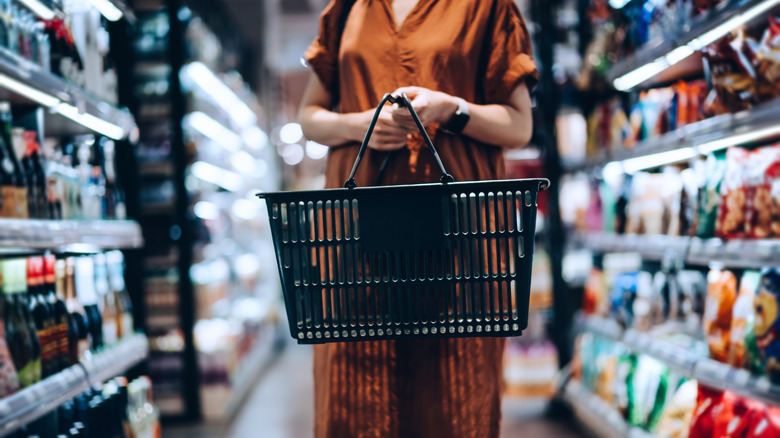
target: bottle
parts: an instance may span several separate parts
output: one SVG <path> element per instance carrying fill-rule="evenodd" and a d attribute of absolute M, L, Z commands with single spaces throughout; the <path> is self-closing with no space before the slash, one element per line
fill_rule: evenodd
<path fill-rule="evenodd" d="M 79 138 L 77 149 L 78 164 L 77 165 L 78 177 L 81 195 L 82 214 L 85 219 L 102 219 L 102 195 L 100 188 L 99 176 L 95 175 L 96 171 L 99 173 L 99 169 L 95 169 L 93 162 L 91 148 L 95 143 L 94 136 L 84 135 Z"/>
<path fill-rule="evenodd" d="M 44 378 L 56 373 L 58 368 L 55 353 L 56 345 L 52 340 L 52 334 L 54 323 L 53 312 L 44 296 L 43 257 L 38 256 L 36 257 L 31 257 L 27 259 L 27 282 L 28 308 L 33 318 L 39 341 L 41 353 L 41 377 Z"/>
<path fill-rule="evenodd" d="M 109 217 L 107 213 L 108 203 L 106 188 L 106 182 L 104 164 L 104 158 L 101 146 L 101 142 L 93 140 L 91 146 L 90 160 L 89 161 L 91 168 L 88 189 L 88 194 L 94 203 L 92 216 L 96 219 L 104 219 Z"/>
<path fill-rule="evenodd" d="M 10 104 L 6 102 L 0 102 L 0 132 L 7 147 L 8 154 L 11 159 L 14 169 L 16 189 L 14 198 L 15 211 L 13 217 L 20 218 L 28 218 L 27 199 L 27 185 L 25 175 L 18 157 L 22 156 L 24 152 L 24 146 L 23 142 L 14 142 L 11 132 L 13 120 L 11 112 Z"/>
<path fill-rule="evenodd" d="M 106 214 L 107 218 L 121 220 L 126 219 L 126 211 L 125 194 L 118 182 L 115 169 L 115 141 L 104 137 L 101 140 L 104 159 L 105 178 Z"/>
<path fill-rule="evenodd" d="M 41 344 L 38 338 L 37 329 L 33 315 L 30 309 L 31 305 L 28 298 L 27 275 L 26 259 L 18 259 L 13 261 L 15 262 L 15 292 L 19 298 L 19 302 L 22 308 L 21 311 L 23 312 L 33 344 L 33 366 L 32 370 L 34 382 L 40 381 L 42 376 L 41 359 Z"/>
<path fill-rule="evenodd" d="M 28 185 L 28 200 L 30 217 L 41 219 L 49 219 L 49 214 L 47 196 L 47 184 L 46 177 L 41 160 L 40 144 L 38 143 L 36 131 L 22 131 L 26 149 L 24 158 L 22 162 L 26 173 Z"/>
<path fill-rule="evenodd" d="M 10 259 L 2 261 L 3 285 L 3 291 L 6 298 L 5 319 L 6 338 L 11 348 L 11 353 L 18 376 L 20 388 L 24 388 L 35 383 L 35 344 L 32 338 L 37 337 L 34 331 L 30 331 L 21 297 L 17 294 L 19 261 Z"/>
<path fill-rule="evenodd" d="M 98 304 L 98 298 L 95 289 L 95 277 L 93 259 L 85 256 L 76 258 L 76 294 L 84 309 L 87 320 L 87 326 L 91 337 L 90 348 L 93 352 L 101 349 L 103 344 L 102 329 L 102 320 Z"/>
<path fill-rule="evenodd" d="M 4 293 L 0 293 L 0 398 L 4 397 L 15 392 L 19 389 L 19 379 L 11 352 L 11 348 L 9 344 L 13 339 L 6 335 L 5 321 L 6 319 L 6 309 L 9 305 L 6 297 Z M 2 282 L 2 275 L 0 275 L 0 285 Z"/>
<path fill-rule="evenodd" d="M 53 325 L 51 335 L 53 354 L 56 360 L 57 367 L 57 371 L 61 371 L 70 366 L 71 364 L 68 357 L 68 344 L 70 336 L 69 331 L 69 316 L 64 300 L 64 270 L 60 269 L 59 276 L 56 267 L 57 260 L 54 255 L 49 254 L 44 257 L 44 270 L 45 274 L 44 281 L 46 293 L 46 298 L 53 315 Z"/>
<path fill-rule="evenodd" d="M 69 313 L 72 320 L 71 327 L 75 333 L 75 337 L 69 341 L 69 346 L 70 352 L 69 356 L 71 364 L 75 364 L 90 350 L 91 337 L 88 328 L 88 322 L 86 313 L 84 308 L 76 295 L 74 275 L 75 267 L 75 263 L 74 258 L 70 257 L 64 260 L 65 268 L 65 302 Z"/>
<path fill-rule="evenodd" d="M 4 217 L 12 218 L 17 217 L 15 202 L 16 204 L 17 177 L 10 146 L 5 140 L 5 136 L 0 134 L 0 214 Z M 0 113 L 10 112 L 10 105 L 6 102 L 0 102 Z"/>
<path fill-rule="evenodd" d="M 108 272 L 106 262 L 106 255 L 97 253 L 94 257 L 94 266 L 95 274 L 94 285 L 98 298 L 99 307 L 101 312 L 103 341 L 103 344 L 107 346 L 115 343 L 119 336 L 118 330 L 121 318 L 116 301 L 116 295 L 110 290 L 108 278 Z"/>
<path fill-rule="evenodd" d="M 107 262 L 110 280 L 110 288 L 114 295 L 118 310 L 117 311 L 118 337 L 124 337 L 132 334 L 134 330 L 133 311 L 132 301 L 126 287 L 124 276 L 124 256 L 122 252 L 117 250 L 106 253 Z"/>
<path fill-rule="evenodd" d="M 65 193 L 65 186 L 64 175 L 61 169 L 62 165 L 61 163 L 62 155 L 60 150 L 54 147 L 46 148 L 45 158 L 46 166 L 45 172 L 47 185 L 47 200 L 50 219 L 59 220 L 64 219 L 63 208 L 63 203 L 66 198 Z"/>

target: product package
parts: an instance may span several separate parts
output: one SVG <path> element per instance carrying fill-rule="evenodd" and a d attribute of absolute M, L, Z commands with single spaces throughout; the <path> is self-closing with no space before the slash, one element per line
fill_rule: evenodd
<path fill-rule="evenodd" d="M 618 323 L 625 327 L 633 327 L 634 313 L 634 302 L 636 298 L 639 279 L 639 272 L 625 273 L 620 274 L 616 277 L 610 295 L 611 311 Z"/>
<path fill-rule="evenodd" d="M 757 63 L 756 73 L 757 77 L 757 92 L 759 101 L 764 102 L 771 100 L 780 95 L 780 17 L 772 16 L 769 19 L 769 25 L 763 36 L 756 53 Z"/>
<path fill-rule="evenodd" d="M 639 356 L 632 383 L 634 398 L 629 420 L 629 424 L 650 430 L 654 429 L 659 419 L 665 401 L 668 388 L 669 372 L 664 364 L 647 356 Z"/>
<path fill-rule="evenodd" d="M 713 269 L 707 275 L 708 284 L 707 297 L 703 319 L 703 327 L 710 353 L 710 357 L 721 362 L 727 362 L 731 337 L 730 333 L 732 320 L 733 307 L 736 300 L 737 290 L 737 279 L 733 273 L 727 270 Z"/>
<path fill-rule="evenodd" d="M 636 278 L 636 289 L 635 298 L 632 304 L 632 317 L 633 315 L 632 327 L 640 331 L 648 331 L 656 325 L 664 321 L 663 315 L 664 309 L 663 299 L 660 294 L 653 286 L 653 277 L 649 272 L 641 271 Z"/>
<path fill-rule="evenodd" d="M 751 421 L 747 429 L 747 432 L 744 438 L 774 438 L 780 436 L 780 408 L 774 407 L 760 407 L 752 416 Z"/>
<path fill-rule="evenodd" d="M 732 392 L 726 391 L 723 395 L 720 405 L 713 409 L 715 416 L 713 427 L 713 437 L 724 438 L 742 438 L 746 434 L 754 413 L 758 409 L 760 404 L 755 401 L 746 399 L 738 396 Z"/>
<path fill-rule="evenodd" d="M 773 382 L 780 383 L 780 315 L 779 311 L 780 303 L 780 269 L 766 268 L 762 272 L 758 292 L 754 300 L 754 310 L 755 314 L 754 329 L 757 343 L 762 359 L 762 366 L 765 372 Z"/>
<path fill-rule="evenodd" d="M 757 238 L 768 238 L 774 236 L 780 236 L 780 144 L 766 147 L 752 151 L 747 162 L 746 175 L 746 200 L 745 231 L 746 237 Z"/>
<path fill-rule="evenodd" d="M 745 172 L 750 154 L 745 148 L 733 147 L 727 150 L 726 157 L 726 169 L 721 187 L 721 195 L 722 203 L 718 210 L 716 226 L 716 237 L 727 239 L 744 237 L 745 225 L 746 201 L 747 201 Z"/>
<path fill-rule="evenodd" d="M 728 364 L 741 369 L 747 365 L 746 361 L 748 356 L 747 351 L 748 333 L 753 330 L 753 320 L 754 318 L 753 303 L 755 296 L 761 277 L 760 271 L 745 271 L 740 279 L 739 292 L 733 308 L 731 328 L 731 336 L 728 357 Z"/>
<path fill-rule="evenodd" d="M 744 32 L 740 31 L 735 34 L 729 34 L 704 49 L 705 69 L 709 71 L 712 87 L 725 110 L 732 113 L 751 108 L 756 102 L 756 74 L 754 68 L 744 53 L 745 37 Z"/>
<path fill-rule="evenodd" d="M 688 436 L 697 400 L 697 382 L 694 380 L 688 380 L 681 384 L 665 407 L 655 430 L 650 432 L 654 432 L 654 436 L 661 438 L 687 438 Z"/>
<path fill-rule="evenodd" d="M 685 332 L 697 339 L 703 338 L 703 325 L 702 320 L 704 312 L 707 294 L 707 277 L 702 273 L 695 270 L 682 270 L 677 273 L 676 280 L 679 286 L 681 319 L 684 321 Z"/>
<path fill-rule="evenodd" d="M 698 392 L 695 410 L 691 422 L 688 438 L 713 438 L 714 425 L 717 414 L 720 409 L 715 409 L 720 405 L 723 398 L 723 392 L 717 391 L 698 384 Z"/>
<path fill-rule="evenodd" d="M 701 167 L 702 177 L 702 186 L 700 187 L 698 208 L 696 237 L 707 238 L 714 236 L 718 214 L 718 209 L 721 202 L 721 186 L 726 169 L 726 158 L 724 150 L 708 155 L 705 165 Z"/>

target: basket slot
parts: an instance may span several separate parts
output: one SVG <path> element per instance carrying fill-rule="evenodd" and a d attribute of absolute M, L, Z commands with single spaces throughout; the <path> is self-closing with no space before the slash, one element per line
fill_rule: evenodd
<path fill-rule="evenodd" d="M 523 193 L 520 191 L 516 191 L 514 195 L 515 200 L 514 204 L 515 204 L 512 212 L 515 218 L 516 222 L 516 231 L 521 232 L 524 230 L 523 217 L 523 213 L 524 209 L 523 204 Z"/>

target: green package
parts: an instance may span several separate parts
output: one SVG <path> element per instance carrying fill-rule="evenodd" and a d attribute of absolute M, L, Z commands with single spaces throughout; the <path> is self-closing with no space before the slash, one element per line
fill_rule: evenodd
<path fill-rule="evenodd" d="M 696 236 L 703 238 L 707 238 L 714 237 L 718 212 L 718 208 L 721 202 L 721 186 L 726 170 L 726 158 L 725 151 L 719 151 L 708 155 L 704 169 L 705 174 L 703 184 L 700 188 Z"/>

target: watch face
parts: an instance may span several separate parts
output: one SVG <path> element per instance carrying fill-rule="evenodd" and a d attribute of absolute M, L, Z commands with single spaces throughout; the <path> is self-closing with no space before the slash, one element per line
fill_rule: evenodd
<path fill-rule="evenodd" d="M 461 133 L 470 119 L 470 115 L 467 113 L 456 112 L 448 122 L 445 127 L 445 129 L 451 132 L 456 133 Z"/>

